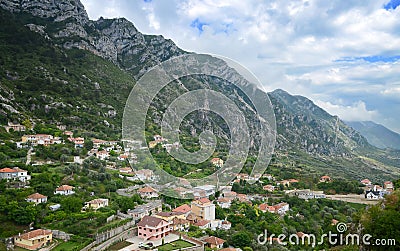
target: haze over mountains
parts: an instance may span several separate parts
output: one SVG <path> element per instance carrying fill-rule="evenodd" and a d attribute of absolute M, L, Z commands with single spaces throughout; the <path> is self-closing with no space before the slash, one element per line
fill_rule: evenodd
<path fill-rule="evenodd" d="M 120 137 L 122 115 L 125 102 L 136 79 L 150 67 L 170 58 L 187 52 L 180 49 L 170 40 L 165 39 L 161 36 L 145 35 L 139 32 L 132 23 L 123 18 L 115 19 L 100 19 L 96 21 L 89 20 L 82 4 L 78 1 L 62 2 L 5 0 L 0 3 L 1 10 L 0 45 L 1 59 L 0 69 L 1 83 L 0 87 L 1 103 L 0 111 L 2 124 L 12 121 L 20 121 L 26 118 L 53 124 L 65 124 L 72 128 L 86 131 L 90 134 L 116 138 Z M 325 173 L 331 175 L 361 178 L 367 175 L 378 180 L 391 179 L 399 176 L 400 158 L 399 152 L 381 150 L 370 145 L 365 137 L 335 116 L 332 116 L 305 97 L 292 95 L 282 90 L 275 90 L 269 94 L 275 113 L 277 124 L 276 162 L 289 163 L 307 173 Z M 234 91 L 232 86 L 226 86 L 220 92 L 229 93 Z M 155 103 L 153 108 L 156 112 L 162 110 L 162 105 Z M 208 88 L 221 87 L 215 83 Z M 224 132 L 215 126 L 216 131 Z M 240 98 L 235 95 L 235 102 Z"/>
<path fill-rule="evenodd" d="M 363 135 L 367 139 L 369 143 L 379 148 L 385 148 L 400 149 L 400 134 L 397 133 L 390 130 L 384 126 L 370 121 L 363 121 L 361 122 L 345 122 L 349 125 L 355 129 Z"/>

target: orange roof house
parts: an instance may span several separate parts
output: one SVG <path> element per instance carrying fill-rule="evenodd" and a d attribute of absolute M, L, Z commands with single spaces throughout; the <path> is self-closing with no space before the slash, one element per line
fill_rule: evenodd
<path fill-rule="evenodd" d="M 45 196 L 43 195 L 38 193 L 34 193 L 34 194 L 29 195 L 26 200 L 29 202 L 34 202 L 36 205 L 42 203 L 46 203 L 47 201 L 47 196 Z"/>
<path fill-rule="evenodd" d="M 143 198 L 154 198 L 158 197 L 158 195 L 157 191 L 152 188 L 148 186 L 138 189 L 137 193 Z"/>
<path fill-rule="evenodd" d="M 218 249 L 223 247 L 223 245 L 226 241 L 220 238 L 213 236 L 211 236 L 203 240 L 207 243 L 206 245 L 212 249 L 214 248 L 218 248 Z"/>
<path fill-rule="evenodd" d="M 329 176 L 325 175 L 320 178 L 320 182 L 330 182 L 331 180 L 331 178 Z"/>
<path fill-rule="evenodd" d="M 70 195 L 76 193 L 73 190 L 74 187 L 67 185 L 62 185 L 57 188 L 56 189 L 55 194 L 66 195 Z"/>
<path fill-rule="evenodd" d="M 42 247 L 51 243 L 52 241 L 52 233 L 50 230 L 38 229 L 23 234 L 19 234 L 19 235 L 14 237 L 14 245 L 30 250 L 36 250 Z"/>
<path fill-rule="evenodd" d="M 188 204 L 184 204 L 172 210 L 174 212 L 179 212 L 184 213 L 186 214 L 191 212 L 191 208 Z"/>

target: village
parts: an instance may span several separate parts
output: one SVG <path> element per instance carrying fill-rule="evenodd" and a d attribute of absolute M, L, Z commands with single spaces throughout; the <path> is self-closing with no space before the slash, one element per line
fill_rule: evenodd
<path fill-rule="evenodd" d="M 132 182 L 132 186 L 116 189 L 116 194 L 123 197 L 139 196 L 141 203 L 135 203 L 134 208 L 128 208 L 124 211 L 120 210 L 107 218 L 107 223 L 112 222 L 116 219 L 122 220 L 124 225 L 106 231 L 80 250 L 105 250 L 111 246 L 123 242 L 120 250 L 145 250 L 149 249 L 168 250 L 218 250 L 229 251 L 242 249 L 232 246 L 224 239 L 213 235 L 209 235 L 210 231 L 229 231 L 233 225 L 220 211 L 229 212 L 233 206 L 242 203 L 261 213 L 272 214 L 281 218 L 290 213 L 292 205 L 284 198 L 296 197 L 304 201 L 326 199 L 348 201 L 353 195 L 360 204 L 375 204 L 393 191 L 395 187 L 391 181 L 387 181 L 380 185 L 373 183 L 368 178 L 358 181 L 362 194 L 327 194 L 322 190 L 305 189 L 297 185 L 302 181 L 295 177 L 288 179 L 280 179 L 272 174 L 267 173 L 254 177 L 241 173 L 228 185 L 217 188 L 206 184 L 194 187 L 180 186 L 171 187 L 176 194 L 190 198 L 179 205 L 166 204 L 165 197 L 158 193 L 156 188 L 149 185 L 160 179 L 151 169 L 133 169 L 130 163 L 137 163 L 137 158 L 131 149 L 123 146 L 122 142 L 91 138 L 91 149 L 87 149 L 87 157 L 75 156 L 68 164 L 74 164 L 82 168 L 85 161 L 95 158 L 105 163 L 106 170 L 113 171 L 115 178 Z M 45 195 L 35 191 L 24 199 L 34 206 L 44 206 L 53 213 L 63 209 L 63 205 L 53 201 L 62 201 L 62 197 L 75 197 L 90 192 L 90 200 L 84 201 L 78 210 L 82 213 L 102 212 L 115 203 L 112 197 L 99 195 L 111 195 L 106 192 L 99 194 L 71 185 L 71 179 L 63 179 L 51 194 Z M 69 241 L 71 234 L 66 233 L 60 234 L 60 229 L 37 228 L 31 227 L 13 236 L 9 236 L 8 246 L 32 250 L 48 250 Z M 17 148 L 29 149 L 30 158 L 27 158 L 27 165 L 38 166 L 51 163 L 31 159 L 35 154 L 35 148 L 39 146 L 47 147 L 56 144 L 72 144 L 73 148 L 79 149 L 85 147 L 85 137 L 75 137 L 72 131 L 64 130 L 60 136 L 45 134 L 24 134 L 19 142 L 15 142 Z M 31 182 L 37 174 L 32 176 L 28 171 L 18 167 L 5 167 L 0 170 L 0 179 L 12 184 L 6 189 L 28 189 Z M 167 151 L 180 146 L 177 142 L 171 144 L 159 135 L 154 135 L 154 141 L 149 142 L 149 149 L 159 145 Z M 255 181 L 259 192 L 240 192 L 240 188 L 246 186 L 249 181 Z M 220 169 L 224 164 L 223 159 L 215 157 L 210 160 L 210 165 Z M 334 178 L 324 175 L 319 178 L 319 185 L 334 183 Z M 19 132 L 24 131 L 23 125 L 9 124 L 6 128 Z M 188 234 L 192 231 L 198 231 L 196 237 Z M 338 219 L 332 218 L 332 224 L 338 224 Z"/>

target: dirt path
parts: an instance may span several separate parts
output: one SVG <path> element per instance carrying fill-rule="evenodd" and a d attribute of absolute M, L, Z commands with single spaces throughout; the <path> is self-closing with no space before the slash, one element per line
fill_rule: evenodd
<path fill-rule="evenodd" d="M 360 195 L 356 194 L 348 194 L 346 195 L 326 195 L 327 200 L 328 199 L 337 200 L 354 203 L 370 205 L 374 205 L 378 203 L 380 200 L 366 200 L 363 194 Z"/>

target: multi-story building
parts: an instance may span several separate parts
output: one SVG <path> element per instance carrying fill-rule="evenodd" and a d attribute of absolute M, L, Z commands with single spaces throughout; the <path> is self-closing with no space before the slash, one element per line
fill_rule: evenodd
<path fill-rule="evenodd" d="M 192 211 L 196 216 L 198 218 L 204 220 L 208 220 L 210 221 L 215 220 L 215 205 L 207 198 L 203 198 L 196 200 L 192 201 L 191 205 Z"/>
<path fill-rule="evenodd" d="M 61 143 L 61 140 L 58 138 L 55 139 L 52 135 L 44 134 L 36 134 L 34 135 L 23 135 L 21 138 L 21 142 L 25 144 L 26 143 L 30 142 L 32 146 L 42 145 L 47 146 L 49 145 Z"/>
<path fill-rule="evenodd" d="M 138 228 L 138 237 L 139 237 L 145 240 L 157 240 L 163 238 L 169 234 L 172 230 L 171 224 L 161 218 L 156 217 L 152 216 L 146 216 L 142 218 L 142 220 L 137 224 Z"/>
<path fill-rule="evenodd" d="M 22 182 L 26 182 L 30 180 L 32 176 L 28 175 L 28 171 L 21 169 L 17 167 L 13 167 L 15 168 L 6 168 L 0 169 L 0 179 L 14 180 L 18 180 Z"/>

